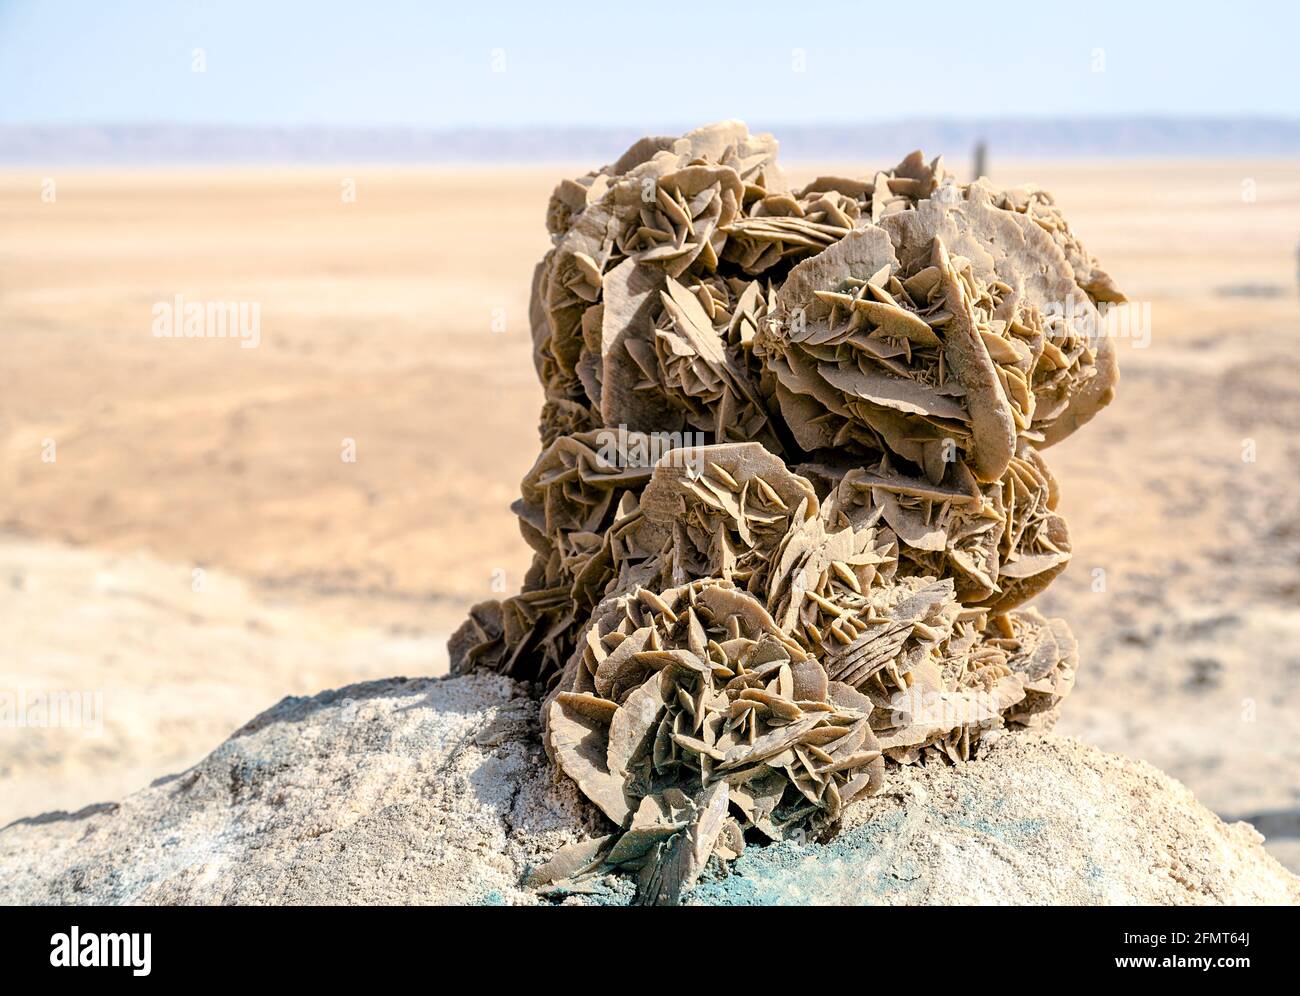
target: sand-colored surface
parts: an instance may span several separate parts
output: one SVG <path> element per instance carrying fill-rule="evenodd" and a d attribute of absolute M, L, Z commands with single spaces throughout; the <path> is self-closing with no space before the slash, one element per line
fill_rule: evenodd
<path fill-rule="evenodd" d="M 278 698 L 395 672 L 435 673 L 446 665 L 440 642 L 470 602 L 517 587 L 529 556 L 508 507 L 535 451 L 539 392 L 531 367 L 526 307 L 531 267 L 547 246 L 542 207 L 561 169 L 118 172 L 53 171 L 55 201 L 42 200 L 42 172 L 0 173 L 0 653 L 0 691 L 102 691 L 104 732 L 0 726 L 0 820 L 110 798 L 200 758 L 234 727 Z M 1120 398 L 1086 433 L 1048 452 L 1074 536 L 1075 561 L 1041 604 L 1068 618 L 1080 637 L 1084 665 L 1060 729 L 1162 766 L 1224 816 L 1255 818 L 1273 850 L 1295 866 L 1300 836 L 1300 306 L 1296 278 L 1300 220 L 1300 163 L 994 164 L 995 183 L 1035 181 L 1053 191 L 1076 230 L 1134 300 L 1151 304 L 1150 345 L 1122 344 Z M 259 303 L 262 341 L 256 350 L 220 339 L 159 339 L 151 334 L 152 306 L 175 298 Z M 341 459 L 346 439 L 355 441 L 356 462 Z M 793 167 L 796 179 L 831 168 Z"/>

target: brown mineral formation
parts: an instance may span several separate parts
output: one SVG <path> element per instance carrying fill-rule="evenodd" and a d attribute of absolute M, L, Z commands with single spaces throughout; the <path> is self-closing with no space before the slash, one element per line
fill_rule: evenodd
<path fill-rule="evenodd" d="M 454 672 L 486 668 L 540 685 L 546 751 L 618 830 L 560 855 L 536 880 L 549 887 L 614 867 L 637 871 L 643 902 L 675 902 L 713 856 L 738 855 L 750 830 L 771 839 L 832 829 L 846 804 L 881 787 L 890 763 L 970 759 L 989 730 L 1050 723 L 1073 682 L 1078 656 L 1067 625 L 1023 606 L 1069 564 L 1071 541 L 1042 451 L 1089 421 L 1111 398 L 1119 374 L 1096 305 L 1123 299 L 1042 191 L 960 183 L 916 152 L 892 169 L 858 179 L 825 177 L 792 191 L 776 165 L 777 141 L 729 121 L 676 138 L 644 138 L 612 165 L 558 185 L 546 215 L 554 246 L 535 271 L 531 308 L 535 364 L 545 389 L 540 454 L 514 507 L 535 559 L 519 595 L 477 605 L 450 644 Z"/>

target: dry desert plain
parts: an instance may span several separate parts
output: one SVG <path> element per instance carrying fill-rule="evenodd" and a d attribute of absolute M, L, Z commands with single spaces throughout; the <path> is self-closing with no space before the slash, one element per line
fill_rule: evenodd
<path fill-rule="evenodd" d="M 563 166 L 509 168 L 13 171 L 0 175 L 0 697 L 74 691 L 84 707 L 79 722 L 53 729 L 0 725 L 0 821 L 114 798 L 194 762 L 240 724 L 281 697 L 392 674 L 445 671 L 445 638 L 471 602 L 517 587 L 530 557 L 508 507 L 535 452 L 539 391 L 531 366 L 526 304 L 532 266 L 546 248 L 544 203 Z M 1150 308 L 1150 331 L 1120 344 L 1123 380 L 1117 402 L 1083 432 L 1048 452 L 1074 538 L 1074 562 L 1039 604 L 1067 618 L 1080 638 L 1083 668 L 1058 730 L 1149 760 L 1184 781 L 1221 816 L 1253 820 L 1281 860 L 1300 868 L 1300 162 L 1109 162 L 993 163 L 995 183 L 1044 185 L 1130 298 Z M 151 331 L 155 303 L 185 299 L 257 303 L 261 341 L 156 338 Z M 870 173 L 871 164 L 787 167 L 796 182 L 824 172 Z"/>

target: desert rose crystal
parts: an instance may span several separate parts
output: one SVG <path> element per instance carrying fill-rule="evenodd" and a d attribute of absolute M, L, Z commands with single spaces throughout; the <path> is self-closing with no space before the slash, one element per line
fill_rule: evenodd
<path fill-rule="evenodd" d="M 1068 626 L 1023 606 L 1067 566 L 1072 546 L 1043 450 L 1083 425 L 1111 400 L 1119 372 L 1095 306 L 1124 300 L 1043 192 L 960 183 L 918 153 L 862 179 L 824 177 L 791 191 L 776 164 L 777 141 L 729 121 L 674 138 L 644 138 L 612 165 L 558 185 L 546 215 L 554 246 L 535 271 L 531 308 L 535 364 L 545 390 L 540 453 L 515 506 L 535 560 L 519 595 L 477 605 L 450 644 L 454 672 L 484 668 L 539 683 L 546 750 L 618 831 L 562 853 L 533 877 L 538 886 L 563 889 L 610 867 L 637 871 L 642 902 L 676 902 L 712 857 L 735 857 L 750 830 L 771 839 L 832 831 L 845 805 L 882 787 L 891 763 L 969 760 L 992 730 L 1050 723 L 1073 683 L 1078 656 Z"/>

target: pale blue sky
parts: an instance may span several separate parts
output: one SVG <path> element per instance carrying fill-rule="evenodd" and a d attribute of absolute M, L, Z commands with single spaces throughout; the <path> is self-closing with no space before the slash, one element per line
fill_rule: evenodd
<path fill-rule="evenodd" d="M 1293 3 L 1000 3 L 969 0 L 959 3 L 692 2 L 461 2 L 184 0 L 0 0 L 0 123 L 507 126 L 527 124 L 666 126 L 737 116 L 760 124 L 883 121 L 903 118 L 1165 114 L 1296 116 L 1300 111 L 1300 5 Z M 207 72 L 191 72 L 193 49 L 206 50 Z M 804 72 L 794 72 L 795 48 L 806 51 Z M 1094 50 L 1104 50 L 1104 72 L 1093 72 Z M 494 49 L 504 54 L 504 72 L 493 72 Z"/>

